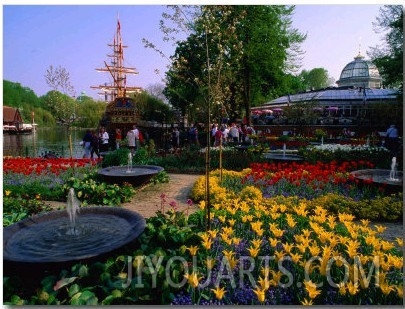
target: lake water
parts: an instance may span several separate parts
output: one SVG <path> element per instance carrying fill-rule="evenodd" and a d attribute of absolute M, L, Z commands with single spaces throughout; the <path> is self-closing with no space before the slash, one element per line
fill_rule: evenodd
<path fill-rule="evenodd" d="M 71 156 L 69 144 L 69 135 L 66 129 L 67 128 L 58 127 L 54 128 L 39 128 L 32 134 L 15 135 L 3 134 L 3 156 L 9 156 L 38 157 L 44 154 L 48 151 L 53 151 L 59 156 L 67 158 Z M 85 133 L 86 129 L 71 129 L 72 151 L 72 158 L 81 158 L 84 152 L 82 146 L 79 144 Z"/>

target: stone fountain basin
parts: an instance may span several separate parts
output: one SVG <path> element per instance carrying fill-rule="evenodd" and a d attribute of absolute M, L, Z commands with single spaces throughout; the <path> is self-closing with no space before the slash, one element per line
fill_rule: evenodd
<path fill-rule="evenodd" d="M 146 183 L 155 175 L 164 170 L 164 168 L 159 166 L 149 165 L 133 165 L 128 173 L 128 166 L 112 166 L 100 169 L 98 173 L 104 181 L 114 184 L 122 184 L 125 182 L 132 184 L 134 186 L 139 186 Z"/>
<path fill-rule="evenodd" d="M 282 153 L 264 153 L 263 156 L 263 158 L 276 161 L 303 161 L 304 159 L 303 157 L 296 154 L 290 154 L 286 153 L 285 155 Z"/>
<path fill-rule="evenodd" d="M 374 183 L 391 185 L 396 186 L 401 186 L 402 188 L 403 182 L 403 172 L 399 171 L 396 172 L 395 180 L 390 179 L 390 170 L 388 169 L 366 169 L 362 170 L 359 170 L 351 172 L 351 175 L 358 179 L 369 181 L 371 180 Z"/>
<path fill-rule="evenodd" d="M 81 208 L 76 220 L 78 230 L 81 231 L 80 235 L 66 235 L 66 230 L 71 226 L 66 210 L 53 211 L 27 218 L 7 227 L 3 228 L 3 257 L 4 261 L 24 263 L 41 263 L 64 262 L 89 259 L 112 251 L 132 242 L 142 233 L 146 225 L 144 217 L 137 213 L 129 210 L 116 207 L 87 207 Z"/>

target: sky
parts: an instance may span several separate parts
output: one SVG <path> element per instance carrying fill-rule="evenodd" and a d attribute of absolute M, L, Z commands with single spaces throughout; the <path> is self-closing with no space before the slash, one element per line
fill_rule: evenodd
<path fill-rule="evenodd" d="M 109 62 L 108 55 L 112 49 L 107 44 L 112 43 L 118 18 L 120 20 L 123 43 L 129 47 L 124 50 L 125 65 L 136 68 L 139 74 L 127 77 L 127 85 L 147 88 L 162 81 L 168 61 L 151 48 L 145 48 L 141 39 L 145 38 L 162 48 L 166 56 L 171 56 L 176 48 L 170 43 L 163 41 L 159 25 L 163 12 L 168 11 L 164 5 L 114 5 L 108 4 L 74 5 L 26 4 L 17 5 L 6 1 L 2 8 L 3 30 L 3 79 L 31 88 L 40 97 L 52 89 L 46 84 L 44 76 L 48 68 L 61 66 L 69 72 L 71 81 L 77 96 L 82 92 L 96 99 L 103 99 L 96 90 L 90 88 L 110 81 L 109 73 L 96 72 L 96 68 L 104 67 L 104 61 Z M 296 5 L 292 26 L 307 35 L 307 40 L 300 46 L 305 53 L 301 69 L 325 68 L 331 77 L 338 81 L 341 72 L 346 64 L 353 60 L 359 52 L 367 57 L 366 53 L 370 47 L 383 44 L 382 35 L 375 32 L 372 24 L 378 15 L 381 4 L 339 4 L 333 5 L 307 4 Z M 155 74 L 158 69 L 161 74 Z"/>

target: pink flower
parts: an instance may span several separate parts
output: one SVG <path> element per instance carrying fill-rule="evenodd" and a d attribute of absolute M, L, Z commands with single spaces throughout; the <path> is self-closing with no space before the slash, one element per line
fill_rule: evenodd
<path fill-rule="evenodd" d="M 187 199 L 187 204 L 188 206 L 192 206 L 193 205 L 193 201 L 191 199 Z"/>

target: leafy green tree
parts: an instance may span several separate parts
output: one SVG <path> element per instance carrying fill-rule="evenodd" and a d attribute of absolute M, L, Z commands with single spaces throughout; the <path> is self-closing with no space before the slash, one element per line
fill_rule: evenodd
<path fill-rule="evenodd" d="M 376 33 L 384 31 L 386 32 L 385 37 L 385 45 L 374 47 L 367 53 L 378 68 L 380 73 L 383 78 L 385 86 L 390 87 L 397 87 L 403 91 L 403 5 L 386 5 L 380 8 L 379 14 L 376 18 L 376 20 L 373 24 Z"/>
<path fill-rule="evenodd" d="M 55 90 L 48 92 L 44 97 L 44 101 L 49 111 L 55 116 L 56 122 L 64 126 L 68 129 L 72 126 L 73 123 L 76 119 L 77 103 L 72 97 Z"/>
<path fill-rule="evenodd" d="M 315 90 L 325 88 L 329 86 L 329 82 L 330 80 L 327 69 L 322 68 L 315 68 L 309 71 L 304 70 L 299 74 L 300 78 L 302 78 L 306 90 L 310 89 L 314 89 Z"/>
<path fill-rule="evenodd" d="M 136 94 L 134 98 L 142 119 L 145 119 L 153 121 L 164 122 L 174 122 L 173 116 L 173 112 L 171 110 L 169 105 L 164 103 L 163 101 L 155 97 L 144 91 L 140 94 Z"/>
<path fill-rule="evenodd" d="M 76 113 L 77 119 L 76 126 L 84 128 L 94 128 L 98 127 L 100 119 L 101 119 L 105 111 L 106 107 L 106 103 L 102 101 L 95 101 L 89 97 L 85 97 L 81 102 L 76 104 L 77 108 Z"/>
<path fill-rule="evenodd" d="M 189 35 L 186 41 L 179 44 L 173 59 L 173 64 L 168 73 L 168 89 L 165 93 L 167 97 L 178 101 L 171 104 L 175 105 L 179 103 L 185 106 L 193 104 L 195 108 L 201 108 L 195 102 L 208 106 L 198 98 L 209 90 L 209 96 L 215 111 L 216 105 L 221 106 L 217 111 L 233 112 L 232 118 L 239 116 L 244 113 L 249 117 L 250 107 L 260 104 L 265 100 L 277 97 L 281 88 L 286 89 L 291 79 L 285 80 L 285 74 L 297 67 L 297 59 L 300 52 L 298 46 L 306 38 L 296 30 L 291 28 L 291 17 L 294 7 L 280 6 L 203 6 L 200 13 L 193 22 L 193 34 Z"/>

